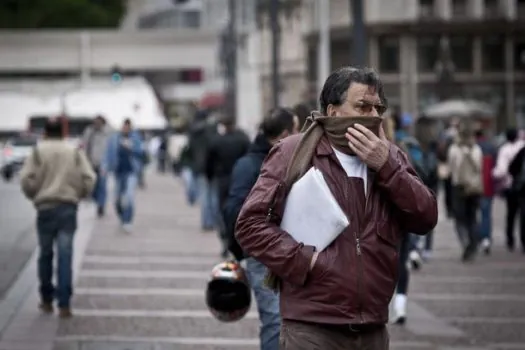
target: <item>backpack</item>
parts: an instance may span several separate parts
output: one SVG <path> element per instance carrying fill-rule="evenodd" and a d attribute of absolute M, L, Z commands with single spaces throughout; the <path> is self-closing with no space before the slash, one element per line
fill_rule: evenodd
<path fill-rule="evenodd" d="M 471 195 L 480 195 L 484 193 L 484 189 L 482 175 L 482 168 L 477 166 L 470 152 L 466 153 L 462 153 L 457 170 L 458 174 L 457 179 L 457 184 L 461 189 L 464 195 L 468 196 Z"/>

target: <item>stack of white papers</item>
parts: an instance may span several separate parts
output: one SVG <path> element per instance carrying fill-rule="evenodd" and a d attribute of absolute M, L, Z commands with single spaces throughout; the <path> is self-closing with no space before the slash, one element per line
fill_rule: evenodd
<path fill-rule="evenodd" d="M 293 185 L 288 195 L 281 223 L 281 228 L 290 234 L 297 242 L 301 242 L 306 245 L 315 246 L 317 251 L 322 251 L 349 225 L 349 221 L 346 215 L 341 208 L 332 194 L 322 174 L 319 170 L 312 167 L 308 172 Z"/>

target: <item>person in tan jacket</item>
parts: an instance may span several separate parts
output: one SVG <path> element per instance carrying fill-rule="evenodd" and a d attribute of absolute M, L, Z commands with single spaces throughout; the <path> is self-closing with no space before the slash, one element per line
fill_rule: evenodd
<path fill-rule="evenodd" d="M 45 313 L 53 313 L 53 302 L 56 296 L 59 309 L 59 316 L 63 318 L 71 317 L 70 300 L 72 293 L 72 267 L 73 239 L 77 226 L 77 207 L 80 200 L 89 196 L 94 188 L 96 176 L 83 151 L 76 149 L 62 139 L 63 131 L 61 122 L 57 120 L 49 120 L 45 127 L 45 139 L 36 146 L 31 155 L 27 158 L 21 171 L 21 186 L 24 193 L 34 204 L 37 210 L 37 230 L 40 249 L 40 254 L 38 262 L 38 275 L 40 284 L 41 310 Z M 53 247 L 56 242 L 58 261 L 58 269 L 57 288 L 53 284 Z"/>

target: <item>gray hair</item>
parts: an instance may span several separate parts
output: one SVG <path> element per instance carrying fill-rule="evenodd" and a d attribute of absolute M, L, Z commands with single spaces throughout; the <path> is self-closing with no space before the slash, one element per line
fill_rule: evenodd
<path fill-rule="evenodd" d="M 365 67 L 363 68 L 357 68 L 349 66 L 345 66 L 338 69 L 331 73 L 325 82 L 319 98 L 322 115 L 326 115 L 328 106 L 331 104 L 335 106 L 339 106 L 343 104 L 347 98 L 346 93 L 352 83 L 364 84 L 375 88 L 383 105 L 387 108 L 388 106 L 388 101 L 384 94 L 383 85 L 378 75 L 373 69 Z"/>

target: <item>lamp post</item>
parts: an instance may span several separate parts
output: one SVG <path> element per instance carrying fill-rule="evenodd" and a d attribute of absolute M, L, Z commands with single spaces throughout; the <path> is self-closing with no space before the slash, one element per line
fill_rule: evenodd
<path fill-rule="evenodd" d="M 367 63 L 367 43 L 366 30 L 364 20 L 364 7 L 363 0 L 350 0 L 350 15 L 353 20 L 352 27 L 352 49 L 351 54 L 352 56 L 350 62 L 357 66 L 364 67 Z"/>
<path fill-rule="evenodd" d="M 279 99 L 281 87 L 280 84 L 280 66 L 279 62 L 280 54 L 280 27 L 279 20 L 280 4 L 280 0 L 269 0 L 269 10 L 270 24 L 272 39 L 272 101 L 273 107 L 278 107 L 280 104 L 280 99 Z"/>
<path fill-rule="evenodd" d="M 322 90 L 325 81 L 329 76 L 331 67 L 330 56 L 330 19 L 330 13 L 329 0 L 318 0 L 318 23 L 319 27 L 318 68 L 317 82 L 318 86 L 317 95 L 319 95 Z"/>
<path fill-rule="evenodd" d="M 236 107 L 237 85 L 237 46 L 238 42 L 237 37 L 237 31 L 236 0 L 228 0 L 228 10 L 230 19 L 228 25 L 221 35 L 220 61 L 223 69 L 225 79 L 226 105 L 226 111 L 228 115 L 236 120 Z"/>

